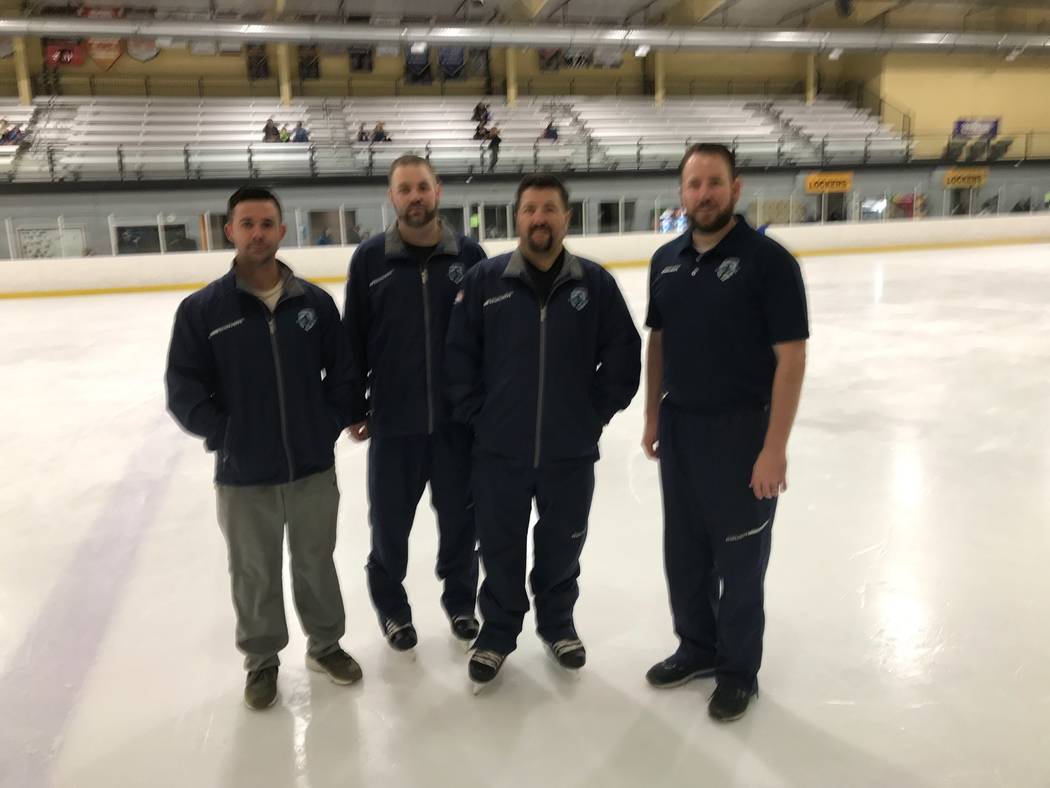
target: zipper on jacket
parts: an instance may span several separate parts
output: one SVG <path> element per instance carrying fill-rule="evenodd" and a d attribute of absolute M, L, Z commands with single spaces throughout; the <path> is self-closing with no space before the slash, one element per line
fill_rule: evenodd
<path fill-rule="evenodd" d="M 428 434 L 432 434 L 434 430 L 433 393 L 433 384 L 430 315 L 427 263 L 429 259 L 425 262 L 420 264 L 420 272 L 422 287 L 424 326 L 427 402 L 428 424 Z"/>
<path fill-rule="evenodd" d="M 539 345 L 539 373 L 535 441 L 534 468 L 538 468 L 540 459 L 542 421 L 544 393 L 545 367 L 546 323 L 546 316 L 549 301 L 540 306 L 539 321 L 540 340 Z"/>
<path fill-rule="evenodd" d="M 271 314 L 268 319 L 269 330 L 276 375 L 278 400 L 280 416 L 282 439 L 289 471 L 289 483 L 294 482 L 294 466 L 288 437 L 285 395 L 283 380 L 283 376 L 277 339 L 277 331 L 275 315 Z"/>
<path fill-rule="evenodd" d="M 555 281 L 545 301 L 540 303 L 539 324 L 540 337 L 539 350 L 539 371 L 534 460 L 534 469 L 539 467 L 541 448 L 541 440 L 544 394 L 546 345 L 546 322 L 547 308 L 557 289 L 569 279 L 559 276 L 559 280 Z"/>

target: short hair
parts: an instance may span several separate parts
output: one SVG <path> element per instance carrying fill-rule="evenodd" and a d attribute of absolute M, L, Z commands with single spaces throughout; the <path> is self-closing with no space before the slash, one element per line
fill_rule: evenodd
<path fill-rule="evenodd" d="M 423 166 L 430 170 L 436 181 L 440 180 L 433 166 L 428 159 L 419 156 L 414 154 L 405 154 L 395 159 L 391 164 L 388 173 L 388 183 L 392 178 L 394 173 L 398 168 L 406 166 Z"/>
<path fill-rule="evenodd" d="M 697 154 L 716 156 L 723 158 L 729 167 L 731 180 L 737 178 L 738 174 L 735 155 L 730 148 L 722 144 L 716 143 L 695 143 L 688 146 L 680 162 L 678 170 L 680 180 L 688 160 Z"/>
<path fill-rule="evenodd" d="M 265 187 L 247 185 L 238 189 L 230 196 L 227 206 L 227 222 L 232 218 L 236 205 L 242 202 L 249 201 L 268 201 L 274 203 L 277 209 L 279 218 L 283 219 L 283 213 L 280 201 L 272 191 Z"/>
<path fill-rule="evenodd" d="M 566 211 L 569 207 L 569 193 L 561 179 L 550 173 L 533 173 L 522 178 L 517 188 L 515 202 L 515 213 L 522 196 L 527 189 L 555 189 L 559 191 Z"/>

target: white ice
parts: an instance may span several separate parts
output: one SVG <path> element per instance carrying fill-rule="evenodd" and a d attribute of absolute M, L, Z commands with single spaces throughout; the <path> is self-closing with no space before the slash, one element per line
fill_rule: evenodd
<path fill-rule="evenodd" d="M 223 541 L 215 522 L 210 457 L 164 411 L 162 373 L 177 293 L 0 302 L 3 433 L 0 460 L 0 784 L 14 788 L 374 786 L 445 788 L 533 786 L 836 786 L 1049 786 L 1050 777 L 1050 245 L 930 253 L 817 258 L 805 262 L 813 330 L 803 402 L 790 448 L 790 488 L 778 509 L 767 589 L 767 625 L 760 697 L 743 721 L 720 727 L 705 715 L 711 680 L 661 692 L 645 685 L 644 670 L 674 649 L 661 560 L 661 519 L 657 467 L 640 453 L 641 395 L 604 436 L 576 621 L 591 659 L 578 682 L 567 681 L 543 654 L 530 618 L 497 688 L 472 697 L 463 652 L 449 639 L 433 573 L 436 534 L 428 506 L 419 507 L 408 584 L 421 639 L 415 663 L 395 658 L 381 637 L 363 583 L 368 537 L 364 488 L 365 450 L 343 438 L 337 446 L 342 503 L 337 559 L 350 621 L 344 645 L 364 666 L 364 683 L 343 689 L 305 670 L 304 641 L 288 597 L 291 644 L 283 653 L 279 705 L 262 714 L 244 708 Z M 616 272 L 640 323 L 645 308 L 645 272 Z"/>

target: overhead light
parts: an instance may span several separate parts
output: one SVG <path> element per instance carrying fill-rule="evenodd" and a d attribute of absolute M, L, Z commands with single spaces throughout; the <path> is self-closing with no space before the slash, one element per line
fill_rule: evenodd
<path fill-rule="evenodd" d="M 843 48 L 834 48 L 829 54 L 829 59 L 833 61 L 837 61 L 841 57 L 843 53 Z"/>
<path fill-rule="evenodd" d="M 426 53 L 429 45 L 425 42 L 417 42 L 410 45 L 410 53 L 418 55 Z"/>
<path fill-rule="evenodd" d="M 1022 53 L 1022 48 L 1015 48 L 1006 55 L 1005 60 L 1008 62 L 1012 62 L 1016 60 Z"/>
<path fill-rule="evenodd" d="M 635 57 L 644 57 L 648 55 L 651 49 L 649 45 L 644 44 L 637 47 L 635 51 Z"/>

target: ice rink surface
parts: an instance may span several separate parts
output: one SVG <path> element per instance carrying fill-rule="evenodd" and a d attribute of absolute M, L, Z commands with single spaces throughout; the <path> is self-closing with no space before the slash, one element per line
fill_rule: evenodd
<path fill-rule="evenodd" d="M 576 619 L 590 659 L 578 682 L 569 681 L 542 652 L 530 618 L 497 686 L 471 696 L 464 653 L 450 639 L 435 580 L 436 531 L 430 509 L 421 505 L 412 541 L 408 586 L 420 639 L 416 663 L 395 656 L 382 639 L 366 593 L 365 450 L 342 437 L 337 448 L 342 503 L 337 561 L 350 620 L 343 644 L 363 665 L 365 680 L 352 688 L 337 687 L 303 667 L 304 639 L 294 618 L 280 676 L 281 703 L 263 714 L 244 708 L 223 540 L 216 524 L 211 459 L 164 411 L 162 375 L 173 313 L 184 293 L 0 301 L 2 435 L 0 507 L 0 784 L 7 788 L 150 788 L 381 787 L 385 788 L 737 786 L 1024 787 L 1050 783 L 1050 245 L 815 259 L 804 261 L 812 321 L 808 374 L 790 450 L 790 489 L 778 508 L 767 588 L 767 625 L 760 697 L 742 721 L 719 727 L 705 715 L 710 679 L 665 692 L 647 687 L 644 672 L 674 649 L 661 560 L 661 517 L 657 467 L 640 450 L 642 396 L 605 433 Z M 647 277 L 641 268 L 616 271 L 639 324 L 644 316 Z"/>

